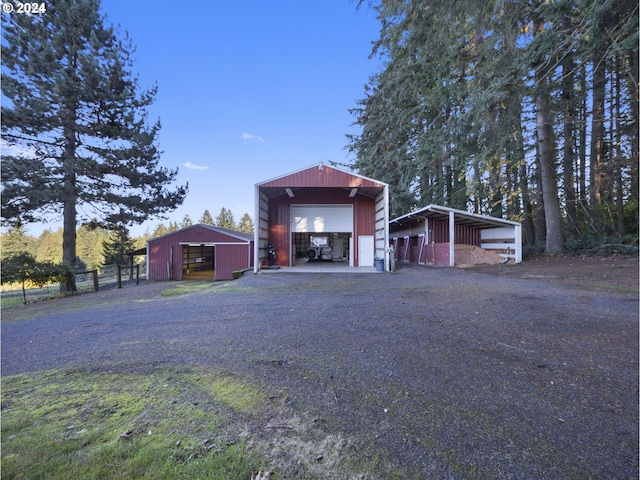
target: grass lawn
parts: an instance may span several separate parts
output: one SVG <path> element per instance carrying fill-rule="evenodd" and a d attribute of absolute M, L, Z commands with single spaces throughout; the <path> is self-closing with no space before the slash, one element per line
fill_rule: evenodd
<path fill-rule="evenodd" d="M 250 416 L 265 399 L 259 389 L 213 372 L 190 369 L 179 371 L 169 368 L 151 373 L 136 373 L 121 365 L 113 365 L 96 370 L 53 370 L 2 378 L 2 478 L 44 478 L 55 479 L 82 478 L 127 479 L 132 478 L 247 479 L 266 463 L 259 453 L 248 448 L 241 438 L 235 437 L 226 428 L 230 418 Z"/>

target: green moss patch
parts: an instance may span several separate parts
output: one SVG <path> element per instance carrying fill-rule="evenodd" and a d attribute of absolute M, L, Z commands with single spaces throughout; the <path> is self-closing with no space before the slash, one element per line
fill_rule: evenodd
<path fill-rule="evenodd" d="M 161 478 L 248 479 L 263 459 L 249 450 L 243 441 L 225 428 L 231 416 L 243 415 L 259 405 L 263 398 L 258 389 L 229 377 L 219 376 L 212 372 L 179 371 L 164 369 L 145 373 L 129 372 L 122 365 L 96 370 L 55 370 L 2 378 L 2 460 L 3 478 Z"/>

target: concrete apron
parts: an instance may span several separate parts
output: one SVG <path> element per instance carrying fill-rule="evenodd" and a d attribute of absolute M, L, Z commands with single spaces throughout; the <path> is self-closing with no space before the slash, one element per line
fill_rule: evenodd
<path fill-rule="evenodd" d="M 384 273 L 382 272 L 377 272 L 375 266 L 367 267 L 350 267 L 347 262 L 312 261 L 297 260 L 295 266 L 291 267 L 269 268 L 262 268 L 259 272 L 273 274 L 281 272 L 298 273 Z"/>

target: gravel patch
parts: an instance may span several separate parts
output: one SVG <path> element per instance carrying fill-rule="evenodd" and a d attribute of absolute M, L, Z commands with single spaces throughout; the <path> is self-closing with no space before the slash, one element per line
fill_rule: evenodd
<path fill-rule="evenodd" d="M 258 382 L 303 422 L 312 422 L 326 434 L 322 460 L 326 454 L 325 478 L 333 478 L 331 465 L 342 463 L 383 468 L 380 478 L 502 478 L 507 479 L 638 478 L 638 295 L 604 293 L 549 283 L 540 277 L 516 278 L 469 270 L 402 267 L 394 274 L 246 274 L 235 282 L 214 283 L 199 292 L 167 298 L 158 294 L 173 283 L 148 283 L 119 290 L 100 292 L 7 310 L 2 317 L 2 376 L 53 368 L 120 363 L 136 369 L 168 364 L 210 367 Z"/>

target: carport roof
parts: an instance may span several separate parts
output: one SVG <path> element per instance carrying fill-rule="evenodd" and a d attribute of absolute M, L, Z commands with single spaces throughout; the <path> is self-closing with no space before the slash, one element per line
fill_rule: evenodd
<path fill-rule="evenodd" d="M 405 224 L 411 223 L 417 220 L 426 218 L 442 220 L 448 220 L 450 213 L 454 213 L 454 221 L 456 225 L 467 226 L 478 228 L 490 228 L 521 225 L 519 222 L 512 221 L 494 217 L 472 213 L 452 208 L 435 205 L 433 204 L 394 219 L 390 220 L 390 227 L 398 228 Z"/>
<path fill-rule="evenodd" d="M 385 189 L 388 185 L 382 182 L 351 172 L 321 163 L 255 184 L 257 188 L 269 198 L 288 193 L 287 189 L 294 194 L 297 188 L 340 188 L 350 192 L 356 189 L 354 193 L 375 197 Z"/>

